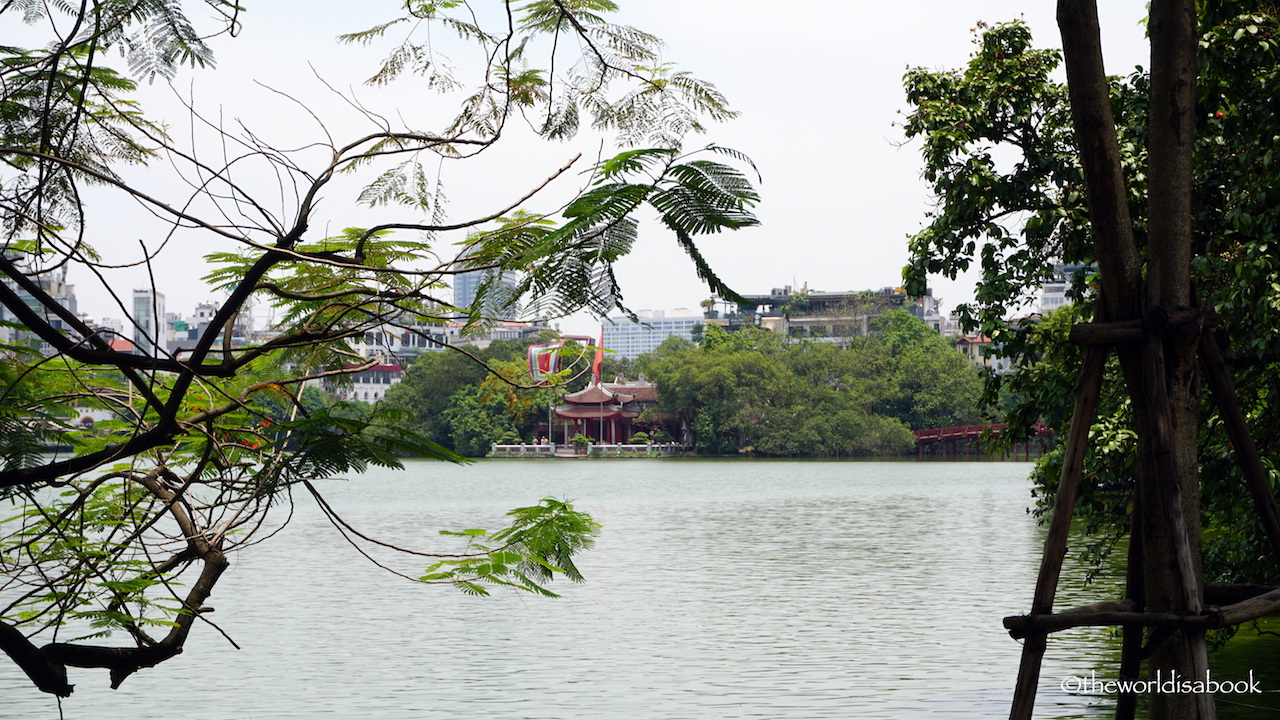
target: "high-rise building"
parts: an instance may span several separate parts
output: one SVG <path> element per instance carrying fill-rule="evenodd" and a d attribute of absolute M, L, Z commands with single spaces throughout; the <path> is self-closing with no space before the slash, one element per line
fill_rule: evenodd
<path fill-rule="evenodd" d="M 138 353 L 145 355 L 154 355 L 158 349 L 166 346 L 165 309 L 164 294 L 145 289 L 133 291 L 133 341 Z"/>
<path fill-rule="evenodd" d="M 520 314 L 520 308 L 515 302 L 515 289 L 518 279 L 516 273 L 509 271 L 502 273 L 497 283 L 490 290 L 484 301 L 483 307 L 473 308 L 481 285 L 486 279 L 494 274 L 496 270 L 476 270 L 457 274 L 454 280 L 454 305 L 462 310 L 471 309 L 477 311 L 487 320 L 517 320 Z"/>
<path fill-rule="evenodd" d="M 694 313 L 686 308 L 677 308 L 669 316 L 663 311 L 642 310 L 637 312 L 639 323 L 622 316 L 609 318 L 603 325 L 603 347 L 614 352 L 617 356 L 630 359 L 652 351 L 672 335 L 692 340 L 694 327 L 705 323 L 704 315 Z"/>
<path fill-rule="evenodd" d="M 47 272 L 29 274 L 30 279 L 38 286 L 39 290 L 73 315 L 78 314 L 76 297 L 73 286 L 66 283 L 66 266 Z M 54 330 L 64 332 L 69 330 L 62 319 L 53 313 L 31 293 L 9 280 L 4 281 L 11 288 L 31 311 L 40 317 Z M 31 332 L 10 327 L 0 328 L 0 339 L 7 342 L 37 345 L 42 355 L 50 355 L 53 351 L 52 347 Z M 22 324 L 22 320 L 13 314 L 11 309 L 0 305 L 0 320 L 12 323 Z M 13 253 L 6 255 L 17 264 L 24 264 L 24 256 Z"/>

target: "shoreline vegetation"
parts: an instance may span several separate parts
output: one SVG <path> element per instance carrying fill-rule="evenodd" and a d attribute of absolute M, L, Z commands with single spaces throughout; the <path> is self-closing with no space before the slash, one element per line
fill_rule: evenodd
<path fill-rule="evenodd" d="M 640 459 L 695 460 L 807 461 L 912 462 L 1034 462 L 1049 451 L 1037 451 L 1026 457 L 1023 452 L 1012 453 L 972 452 L 969 456 L 951 457 L 929 456 L 921 458 L 915 454 L 906 454 L 887 456 L 864 455 L 860 456 L 770 456 L 748 451 L 727 455 L 712 455 L 698 454 L 690 450 L 665 452 L 648 449 L 645 445 L 620 444 L 603 446 L 609 449 L 590 449 L 584 453 L 562 454 L 534 450 L 537 445 L 495 445 L 491 452 L 478 459 L 493 460 L 541 460 L 585 458 L 590 459 Z"/>
<path fill-rule="evenodd" d="M 529 345 L 543 340 L 499 341 L 471 353 L 488 365 L 487 370 L 458 353 L 424 353 L 408 366 L 403 380 L 388 390 L 382 402 L 407 413 L 407 428 L 465 456 L 666 456 L 676 452 L 705 457 L 898 457 L 918 454 L 914 430 L 980 424 L 984 369 L 972 366 L 949 342 L 905 310 L 882 312 L 867 335 L 842 339 L 840 343 L 790 338 L 751 325 L 731 331 L 708 324 L 697 343 L 673 336 L 653 352 L 632 360 L 605 356 L 599 378 L 644 378 L 658 386 L 659 402 L 636 417 L 624 443 L 600 444 L 589 428 L 583 431 L 547 422 L 552 407 L 565 395 L 580 390 L 592 381 L 588 374 L 554 388 L 531 385 L 525 353 Z"/>

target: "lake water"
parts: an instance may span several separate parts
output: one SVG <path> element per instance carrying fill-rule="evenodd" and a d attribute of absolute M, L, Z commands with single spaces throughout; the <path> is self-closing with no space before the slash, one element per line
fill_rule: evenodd
<path fill-rule="evenodd" d="M 298 496 L 296 514 L 282 533 L 237 557 L 212 599 L 213 619 L 243 647 L 237 651 L 210 628 L 197 628 L 184 655 L 130 677 L 119 691 L 110 691 L 103 671 L 71 669 L 77 692 L 62 704 L 65 718 L 92 720 L 300 718 L 676 719 L 983 718 L 1007 716 L 1021 646 L 1004 632 L 1000 618 L 1028 609 L 1043 537 L 1027 510 L 1032 502 L 1025 463 L 814 462 L 665 460 L 503 460 L 462 467 L 414 461 L 405 472 L 374 471 L 348 482 L 330 481 L 321 485 L 333 506 L 356 526 L 388 541 L 424 549 L 451 549 L 435 530 L 501 526 L 503 511 L 550 495 L 569 498 L 604 525 L 596 547 L 580 560 L 587 584 L 554 583 L 561 600 L 500 592 L 489 598 L 469 598 L 447 587 L 415 585 L 377 569 L 346 545 L 306 497 Z M 1037 718 L 1103 718 L 1107 699 L 1068 695 L 1057 687 L 1064 676 L 1114 673 L 1116 646 L 1104 630 L 1075 630 L 1052 640 L 1042 679 Z M 14 666 L 0 662 L 0 718 L 57 719 L 57 701 L 31 687 Z M 1107 589 L 1067 584 L 1062 605 L 1113 597 Z M 421 575 L 422 564 L 400 560 L 395 567 Z"/>

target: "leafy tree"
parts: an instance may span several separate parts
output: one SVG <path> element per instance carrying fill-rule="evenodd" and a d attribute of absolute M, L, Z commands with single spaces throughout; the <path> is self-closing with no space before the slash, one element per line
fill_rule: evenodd
<path fill-rule="evenodd" d="M 383 400 L 385 407 L 407 410 L 411 415 L 407 426 L 438 444 L 467 456 L 478 457 L 487 454 L 490 440 L 480 441 L 469 439 L 481 437 L 497 439 L 509 431 L 519 438 L 533 439 L 535 427 L 546 421 L 547 410 L 556 393 L 588 381 L 589 357 L 577 344 L 567 346 L 562 359 L 568 368 L 566 377 L 555 386 L 535 386 L 530 379 L 526 352 L 529 345 L 547 341 L 550 337 L 524 341 L 499 340 L 482 350 L 470 345 L 462 348 L 466 353 L 435 352 L 422 354 L 409 366 L 402 381 L 388 390 Z M 601 376 L 626 375 L 631 363 L 606 356 Z M 486 418 L 493 419 L 492 427 L 481 429 Z M 502 413 L 489 413 L 493 408 L 501 408 Z M 477 416 L 477 408 L 486 408 Z M 465 429 L 457 424 L 466 421 Z M 470 438 L 461 444 L 459 438 Z"/>
<path fill-rule="evenodd" d="M 24 47 L 0 46 L 0 213 L 3 217 L 0 300 L 11 320 L 1 368 L 0 498 L 10 507 L 0 525 L 0 647 L 43 691 L 67 696 L 66 666 L 107 668 L 112 686 L 181 652 L 192 629 L 209 623 L 204 603 L 229 565 L 228 554 L 254 543 L 270 509 L 287 502 L 289 487 L 319 494 L 313 480 L 377 465 L 395 466 L 407 452 L 458 461 L 460 457 L 410 429 L 395 408 L 307 402 L 304 389 L 325 379 L 337 382 L 378 362 L 360 357 L 351 341 L 375 330 L 421 333 L 464 312 L 472 324 L 485 322 L 488 310 L 522 305 L 544 316 L 586 308 L 605 313 L 622 299 L 611 267 L 637 239 L 633 212 L 651 206 L 715 292 L 732 295 L 700 257 L 698 236 L 752 224 L 756 194 L 747 176 L 729 164 L 748 160 L 726 148 L 684 149 L 687 136 L 734 115 L 714 86 L 659 62 L 657 37 L 609 20 L 617 5 L 606 0 L 501 2 L 492 14 L 461 0 L 404 3 L 404 16 L 346 37 L 349 42 L 391 45 L 389 57 L 370 80 L 408 98 L 433 90 L 466 95 L 455 115 L 441 120 L 350 102 L 364 126 L 347 138 L 325 126 L 321 109 L 302 110 L 316 125 L 297 124 L 286 148 L 272 147 L 256 133 L 220 127 L 192 107 L 189 132 L 166 133 L 133 100 L 134 81 L 211 65 L 211 39 L 236 29 L 241 9 L 224 0 L 140 3 L 106 0 L 87 4 L 11 2 L 0 7 L 0 19 L 25 24 Z M 138 226 L 146 251 L 212 241 L 210 282 L 225 294 L 206 332 L 177 351 L 164 348 L 151 318 L 120 299 L 118 308 L 140 339 L 138 353 L 121 352 L 108 331 L 88 325 L 59 299 L 59 273 L 70 266 L 93 278 L 116 263 L 117 248 L 91 245 L 103 220 L 92 207 L 139 204 L 158 224 Z M 566 198 L 549 189 L 578 161 L 569 163 L 526 192 L 492 200 L 499 212 L 454 218 L 446 213 L 442 178 L 427 168 L 500 151 L 512 121 L 529 120 L 543 140 L 571 140 L 582 125 L 617 135 L 621 145 L 587 168 L 586 190 Z M 496 584 L 542 593 L 554 574 L 580 579 L 569 556 L 588 546 L 596 524 L 567 504 L 549 500 L 511 513 L 512 526 L 495 532 L 469 531 L 475 554 L 441 559 L 421 578 L 475 592 Z M 270 338 L 232 343 L 234 320 L 254 302 L 274 308 L 280 323 Z M 473 306 L 458 309 L 439 297 L 452 277 L 473 269 L 491 273 Z M 456 34 L 484 62 L 460 69 L 436 56 L 427 36 Z M 358 205 L 370 208 L 368 228 L 322 214 Z M 72 442 L 74 453 L 52 459 L 36 452 L 42 437 Z M 111 414 L 90 433 L 73 426 L 82 408 Z M 485 404 L 465 391 L 456 405 L 479 413 Z M 123 646 L 94 644 L 112 631 L 130 638 Z M 492 279 L 518 275 L 514 294 Z M 123 53 L 127 73 L 102 64 Z M 438 390 L 452 399 L 463 386 Z M 92 185 L 96 203 L 82 201 Z"/>
<path fill-rule="evenodd" d="M 452 447 L 460 454 L 471 457 L 482 457 L 489 452 L 490 446 L 508 433 L 518 436 L 519 432 L 507 412 L 507 407 L 501 398 L 488 393 L 479 387 L 472 386 L 460 389 L 451 397 L 449 406 L 442 414 L 443 423 L 448 427 Z"/>
<path fill-rule="evenodd" d="M 668 339 L 652 354 L 639 359 L 637 364 L 660 384 L 663 408 L 683 418 L 692 432 L 695 450 L 704 454 L 729 454 L 747 448 L 764 455 L 829 457 L 898 454 L 914 445 L 909 429 L 974 422 L 981 379 L 947 343 L 906 311 L 886 312 L 876 333 L 846 348 L 824 342 L 795 342 L 768 330 L 750 326 L 731 333 L 716 325 L 707 326 L 702 347 L 685 340 Z"/>
<path fill-rule="evenodd" d="M 506 417 L 516 428 L 529 429 L 539 417 L 545 418 L 547 409 L 554 396 L 552 390 L 546 387 L 527 387 L 525 380 L 529 372 L 527 360 L 514 360 L 491 366 L 490 373 L 480 384 L 479 388 L 486 402 L 500 401 Z"/>
<path fill-rule="evenodd" d="M 445 414 L 459 392 L 467 388 L 477 388 L 490 374 L 490 368 L 511 363 L 523 363 L 527 346 L 537 341 L 498 340 L 482 350 L 472 346 L 463 346 L 460 352 L 430 352 L 419 355 L 406 369 L 402 381 L 389 389 L 383 399 L 383 405 L 407 410 L 412 415 L 407 427 L 440 445 L 453 449 L 452 432 Z"/>
<path fill-rule="evenodd" d="M 1274 466 L 1272 414 L 1275 391 L 1275 316 L 1280 289 L 1273 282 L 1276 165 L 1270 160 L 1280 120 L 1274 101 L 1278 62 L 1276 9 L 1269 3 L 1152 3 L 1152 71 L 1136 71 L 1128 80 L 1103 79 L 1092 3 L 1060 2 L 1068 85 L 1050 79 L 1060 55 L 1032 48 L 1026 28 L 1016 23 L 986 28 L 968 68 L 954 72 L 910 71 L 907 93 L 914 106 L 906 131 L 925 140 L 926 175 L 940 197 L 939 211 L 913 242 L 907 282 L 920 289 L 930 272 L 950 275 L 979 262 L 982 276 L 975 305 L 965 308 L 968 323 L 997 339 L 1022 366 L 1005 384 L 1003 396 L 1015 402 L 1009 418 L 1025 427 L 1040 414 L 1064 418 L 1076 352 L 1062 347 L 1069 321 L 1153 320 L 1173 307 L 1201 306 L 1217 312 L 1213 341 L 1196 325 L 1180 325 L 1158 341 L 1121 345 L 1102 385 L 1094 456 L 1086 467 L 1082 512 L 1094 526 L 1114 537 L 1128 533 L 1128 516 L 1140 497 L 1147 608 L 1196 611 L 1199 568 L 1167 572 L 1174 555 L 1197 562 L 1203 524 L 1205 573 L 1214 578 L 1275 580 L 1275 557 L 1264 558 L 1256 515 L 1245 523 L 1240 503 L 1243 483 L 1218 408 L 1199 397 L 1198 349 L 1224 339 L 1248 422 Z M 1083 266 L 1074 279 L 1078 308 L 1045 324 L 1011 324 L 1005 319 L 1046 277 L 1055 260 Z M 1188 631 L 1159 646 L 1149 666 L 1193 674 L 1204 641 Z M 1169 551 L 1173 541 L 1160 509 L 1187 517 L 1190 551 Z M 1196 711 L 1187 698 L 1161 696 L 1152 717 L 1189 716 Z M 1053 487 L 1051 458 L 1040 482 Z"/>
<path fill-rule="evenodd" d="M 600 375 L 603 381 L 607 382 L 619 377 L 635 379 L 637 372 L 634 359 L 621 356 L 613 352 L 605 352 L 602 359 Z"/>
<path fill-rule="evenodd" d="M 878 317 L 874 333 L 867 338 L 868 350 L 878 361 L 874 366 L 882 392 L 872 407 L 878 414 L 896 418 L 915 429 L 947 427 L 977 423 L 981 418 L 976 401 L 982 391 L 982 376 L 942 337 L 906 311 L 898 309 L 885 312 Z"/>

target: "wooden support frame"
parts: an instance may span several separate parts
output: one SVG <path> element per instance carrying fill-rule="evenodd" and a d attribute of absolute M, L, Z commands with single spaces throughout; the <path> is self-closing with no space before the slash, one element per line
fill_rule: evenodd
<path fill-rule="evenodd" d="M 1055 613 L 1004 617 L 1003 625 L 1016 640 L 1036 632 L 1048 633 L 1077 627 L 1129 625 L 1144 627 L 1167 627 L 1206 630 L 1241 624 L 1280 612 L 1280 588 L 1224 607 L 1203 611 L 1197 614 L 1141 612 L 1137 602 L 1131 599 L 1094 603 Z"/>
<path fill-rule="evenodd" d="M 1260 516 L 1274 555 L 1280 559 L 1280 510 L 1270 488 L 1269 476 L 1247 427 L 1244 414 L 1227 371 L 1217 340 L 1211 333 L 1205 333 L 1200 336 L 1199 358 L 1203 372 L 1239 460 L 1247 486 Z"/>
<path fill-rule="evenodd" d="M 1200 396 L 1197 368 L 1206 352 L 1201 346 L 1210 320 L 1195 302 L 1191 275 L 1193 251 L 1192 172 L 1196 107 L 1197 48 L 1196 5 L 1192 0 L 1151 0 L 1148 19 L 1151 57 L 1148 101 L 1145 238 L 1136 237 L 1103 56 L 1096 0 L 1058 0 L 1057 9 L 1073 128 L 1086 192 L 1100 293 L 1097 318 L 1104 321 L 1075 335 L 1086 347 L 1115 346 L 1133 410 L 1138 439 L 1133 530 L 1141 545 L 1131 549 L 1127 588 L 1137 609 L 1052 614 L 1052 594 L 1041 589 L 1055 586 L 1061 568 L 1054 539 L 1047 540 L 1031 616 L 1038 616 L 1026 638 L 1011 718 L 1030 718 L 1048 631 L 1041 623 L 1093 619 L 1122 625 L 1129 637 L 1152 626 L 1151 667 L 1182 670 L 1197 675 L 1208 671 L 1207 646 L 1200 618 L 1215 617 L 1205 611 L 1199 558 L 1198 479 L 1195 444 Z M 1162 696 L 1152 698 L 1152 714 L 1214 720 L 1216 712 L 1211 694 L 1199 693 L 1193 698 Z M 1280 517 L 1271 515 L 1275 499 L 1268 488 L 1254 496 L 1264 523 L 1280 532 Z M 1133 669 L 1144 650 L 1127 636 L 1121 664 Z M 1071 519 L 1074 496 L 1069 507 L 1055 507 L 1052 523 Z M 1084 452 L 1084 439 L 1074 435 L 1067 457 Z M 1214 392 L 1219 402 L 1236 405 L 1233 394 Z M 1150 625 L 1158 614 L 1173 625 Z M 1133 712 L 1127 700 L 1117 716 Z M 1088 421 L 1076 413 L 1072 425 Z"/>
<path fill-rule="evenodd" d="M 1193 324 L 1202 328 L 1211 328 L 1217 325 L 1218 315 L 1213 311 L 1198 307 L 1176 308 L 1155 307 L 1149 312 L 1146 318 L 1125 321 L 1081 323 L 1072 327 L 1069 334 L 1069 341 L 1078 345 L 1103 345 L 1142 342 L 1149 331 L 1161 336 L 1186 325 Z"/>
<path fill-rule="evenodd" d="M 1201 328 L 1216 321 L 1216 316 L 1195 307 L 1163 313 L 1159 333 L 1147 322 L 1098 323 L 1099 328 L 1085 329 L 1089 324 L 1073 327 L 1072 340 L 1084 346 L 1085 353 L 1075 387 L 1076 398 L 1064 458 L 1030 614 L 1006 617 L 1003 622 L 1011 636 L 1024 642 L 1010 719 L 1029 720 L 1032 716 L 1042 662 L 1049 633 L 1084 626 L 1119 626 L 1125 629 L 1120 668 L 1122 677 L 1137 677 L 1141 660 L 1150 649 L 1142 646 L 1143 630 L 1154 627 L 1166 634 L 1178 630 L 1190 631 L 1196 671 L 1208 671 L 1204 631 L 1232 626 L 1280 612 L 1280 586 L 1236 586 L 1200 589 L 1192 579 L 1192 560 L 1186 541 L 1184 519 L 1170 497 L 1160 497 L 1161 513 L 1173 533 L 1187 612 L 1149 612 L 1144 610 L 1141 537 L 1136 531 L 1144 508 L 1135 493 L 1126 582 L 1126 598 L 1089 604 L 1054 613 L 1053 606 L 1083 471 L 1083 464 L 1102 382 L 1108 344 L 1143 341 L 1148 377 L 1162 376 L 1159 334 L 1171 328 L 1193 324 Z M 1276 558 L 1280 561 L 1280 508 L 1270 488 L 1268 475 L 1251 437 L 1216 339 L 1208 332 L 1200 332 L 1197 351 L 1202 370 L 1236 451 L 1248 486 Z M 1137 700 L 1129 695 L 1117 697 L 1117 720 L 1133 719 Z M 1204 609 L 1205 594 L 1230 597 L 1229 605 Z M 1210 697 L 1204 697 L 1199 705 L 1201 718 L 1209 720 L 1216 716 Z M 1166 450 L 1156 449 L 1163 473 L 1174 473 Z M 1163 408 L 1150 408 L 1158 421 Z"/>
<path fill-rule="evenodd" d="M 1055 497 L 1055 504 L 1042 558 L 1032 605 L 1032 614 L 1051 613 L 1067 545 L 1071 521 L 1082 477 L 1089 434 L 1101 388 L 1107 353 L 1100 345 L 1086 348 L 1083 362 L 1077 378 L 1075 390 L 1076 396 L 1063 464 Z M 1013 704 L 1010 717 L 1015 720 L 1031 718 L 1044 653 L 1047 648 L 1047 632 L 1034 632 L 1025 637 Z"/>

